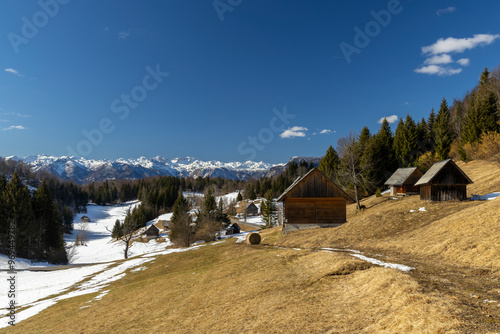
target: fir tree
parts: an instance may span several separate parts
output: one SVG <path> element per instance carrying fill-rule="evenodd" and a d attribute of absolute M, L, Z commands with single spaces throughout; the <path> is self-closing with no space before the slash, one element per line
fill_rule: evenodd
<path fill-rule="evenodd" d="M 450 114 L 447 103 L 445 98 L 443 98 L 438 114 L 436 118 L 435 129 L 434 133 L 435 135 L 435 151 L 437 155 L 438 159 L 443 160 L 448 159 L 448 156 L 453 138 L 449 126 L 449 120 Z"/>
<path fill-rule="evenodd" d="M 435 144 L 435 126 L 436 116 L 433 108 L 430 113 L 427 121 L 427 125 L 428 131 L 427 131 L 430 148 L 431 151 L 434 152 Z"/>
<path fill-rule="evenodd" d="M 243 200 L 243 198 L 240 191 L 239 193 L 238 191 L 237 199 L 236 197 L 237 202 L 239 202 Z"/>
<path fill-rule="evenodd" d="M 174 204 L 173 211 L 172 220 L 172 225 L 170 235 L 171 240 L 177 245 L 183 247 L 188 247 L 193 242 L 194 236 L 194 231 L 195 227 L 193 223 L 189 214 L 189 208 L 188 203 L 182 194 L 180 192 Z"/>
<path fill-rule="evenodd" d="M 275 226 L 277 218 L 276 215 L 276 208 L 273 201 L 272 195 L 271 191 L 266 194 L 266 199 L 262 201 L 261 208 L 261 215 L 266 227 L 267 228 Z"/>
<path fill-rule="evenodd" d="M 121 238 L 123 235 L 123 227 L 119 220 L 117 219 L 115 222 L 112 232 L 112 235 L 111 233 L 112 238 L 117 239 Z"/>
<path fill-rule="evenodd" d="M 333 148 L 334 147 L 330 146 L 329 147 L 326 152 L 324 157 L 320 161 L 318 169 L 322 172 L 329 178 L 332 180 L 334 180 L 336 176 L 336 171 L 337 171 L 340 159 L 337 153 Z"/>
<path fill-rule="evenodd" d="M 490 72 L 489 72 L 487 67 L 486 66 L 482 73 L 480 77 L 479 86 L 479 88 L 485 87 L 488 83 L 490 75 Z"/>
<path fill-rule="evenodd" d="M 4 206 L 4 208 L 6 223 L 13 222 L 15 225 L 15 236 L 17 257 L 35 258 L 36 236 L 37 230 L 33 220 L 34 220 L 31 197 L 29 190 L 23 185 L 16 171 L 10 181 L 6 184 L 2 199 Z"/>

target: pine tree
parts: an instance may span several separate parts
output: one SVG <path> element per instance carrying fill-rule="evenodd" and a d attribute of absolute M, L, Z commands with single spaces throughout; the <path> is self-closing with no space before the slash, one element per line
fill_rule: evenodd
<path fill-rule="evenodd" d="M 204 210 L 206 213 L 210 213 L 212 210 L 216 209 L 216 200 L 211 189 L 212 188 L 208 188 L 204 198 Z"/>
<path fill-rule="evenodd" d="M 23 184 L 16 171 L 12 177 L 5 187 L 2 200 L 5 210 L 5 217 L 8 224 L 11 222 L 15 224 L 15 235 L 17 256 L 28 258 L 35 258 L 36 236 L 37 231 L 36 226 L 33 222 L 34 218 L 32 208 L 32 202 L 30 192 Z"/>
<path fill-rule="evenodd" d="M 275 226 L 277 218 L 276 215 L 276 208 L 273 201 L 272 194 L 271 192 L 267 192 L 265 200 L 262 201 L 261 206 L 261 212 L 262 220 L 264 221 L 265 225 L 266 228 Z"/>
<path fill-rule="evenodd" d="M 318 169 L 322 172 L 329 178 L 332 180 L 334 180 L 336 176 L 336 172 L 338 168 L 339 162 L 340 160 L 338 155 L 331 145 L 330 145 L 326 152 L 324 157 L 320 161 Z"/>
<path fill-rule="evenodd" d="M 243 198 L 240 191 L 239 193 L 238 191 L 237 199 L 236 197 L 237 202 L 239 202 L 243 200 Z"/>
<path fill-rule="evenodd" d="M 34 194 L 33 199 L 33 209 L 37 231 L 37 256 L 39 259 L 43 259 L 47 258 L 47 253 L 50 249 L 57 250 L 62 248 L 63 244 L 62 245 L 63 224 L 59 209 L 55 203 L 51 194 L 45 182 L 43 182 Z"/>
<path fill-rule="evenodd" d="M 449 120 L 450 114 L 447 103 L 445 98 L 443 98 L 438 114 L 436 118 L 435 129 L 435 151 L 438 159 L 443 160 L 448 159 L 448 156 L 453 138 L 449 126 Z"/>
<path fill-rule="evenodd" d="M 170 233 L 170 239 L 177 245 L 183 247 L 189 247 L 193 240 L 193 233 L 195 228 L 192 222 L 191 218 L 189 214 L 189 208 L 188 203 L 182 194 L 180 192 L 174 204 L 173 210 L 172 221 L 171 219 L 172 225 Z"/>
<path fill-rule="evenodd" d="M 111 233 L 112 238 L 117 239 L 121 238 L 123 235 L 123 227 L 119 220 L 117 219 L 115 222 L 112 232 L 112 235 Z"/>
<path fill-rule="evenodd" d="M 430 145 L 430 149 L 433 153 L 434 152 L 435 146 L 435 126 L 436 116 L 434 110 L 435 109 L 432 109 L 429 115 L 427 122 L 428 134 L 428 138 Z"/>
<path fill-rule="evenodd" d="M 482 73 L 480 77 L 479 86 L 479 88 L 485 87 L 488 83 L 490 75 L 490 72 L 489 72 L 487 67 L 486 66 Z"/>

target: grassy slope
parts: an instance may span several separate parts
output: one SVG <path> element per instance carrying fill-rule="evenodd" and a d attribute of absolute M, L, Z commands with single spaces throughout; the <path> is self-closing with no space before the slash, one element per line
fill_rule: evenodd
<path fill-rule="evenodd" d="M 371 332 L 383 330 L 394 333 L 409 332 L 428 333 L 451 332 L 459 323 L 451 313 L 453 302 L 440 299 L 438 294 L 422 294 L 416 281 L 406 274 L 393 270 L 375 267 L 344 254 L 280 249 L 267 246 L 250 246 L 234 243 L 234 239 L 218 245 L 209 245 L 199 250 L 159 257 L 146 271 L 128 274 L 125 278 L 112 284 L 111 291 L 100 301 L 93 302 L 92 307 L 81 309 L 94 296 L 88 295 L 64 301 L 21 323 L 8 331 L 14 333 L 86 333 L 109 332 L 218 333 L 336 333 Z"/>
<path fill-rule="evenodd" d="M 396 251 L 422 257 L 430 257 L 436 260 L 455 264 L 488 268 L 498 273 L 500 269 L 500 200 L 473 202 L 445 202 L 437 203 L 420 201 L 417 195 L 392 201 L 388 196 L 378 198 L 369 198 L 364 203 L 368 210 L 356 214 L 354 205 L 348 206 L 348 223 L 336 229 L 330 229 L 323 231 L 308 231 L 292 233 L 277 244 L 284 246 L 321 247 L 358 247 L 377 250 Z M 459 165 L 474 182 L 468 189 L 469 194 L 485 194 L 500 190 L 500 167 L 492 163 L 481 161 L 474 161 L 467 164 L 459 162 Z M 421 207 L 425 207 L 427 211 L 410 213 L 410 210 L 417 210 Z"/>
<path fill-rule="evenodd" d="M 356 214 L 353 205 L 348 208 L 348 223 L 338 228 L 295 232 L 283 237 L 278 229 L 262 231 L 264 245 L 250 246 L 234 243 L 234 239 L 218 245 L 209 245 L 194 251 L 158 257 L 145 271 L 130 274 L 111 285 L 111 290 L 102 300 L 93 302 L 92 307 L 81 309 L 94 295 L 83 296 L 63 301 L 8 330 L 14 333 L 51 333 L 138 332 L 207 333 L 216 332 L 239 333 L 350 333 L 354 332 L 421 333 L 498 331 L 498 315 L 483 307 L 482 300 L 468 301 L 474 289 L 497 287 L 492 294 L 498 290 L 500 201 L 480 202 L 424 203 L 415 196 L 394 201 L 387 197 L 366 199 L 367 210 Z M 308 250 L 277 249 L 266 244 L 306 248 L 331 247 L 348 247 L 362 250 L 379 258 L 416 266 L 417 270 L 409 274 L 369 265 L 342 253 L 331 253 Z M 500 167 L 480 161 L 460 165 L 475 183 L 469 188 L 470 192 L 482 194 L 500 190 Z M 486 275 L 478 276 L 456 266 L 488 268 Z M 410 213 L 410 209 L 417 209 L 423 205 L 429 211 Z"/>

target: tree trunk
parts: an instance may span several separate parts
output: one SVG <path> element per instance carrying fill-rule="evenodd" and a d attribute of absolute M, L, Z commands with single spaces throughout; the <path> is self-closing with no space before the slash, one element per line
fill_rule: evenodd
<path fill-rule="evenodd" d="M 357 206 L 357 210 L 360 210 L 361 206 L 360 208 L 360 203 L 358 193 L 357 186 L 355 183 L 354 187 L 355 193 L 355 198 Z"/>

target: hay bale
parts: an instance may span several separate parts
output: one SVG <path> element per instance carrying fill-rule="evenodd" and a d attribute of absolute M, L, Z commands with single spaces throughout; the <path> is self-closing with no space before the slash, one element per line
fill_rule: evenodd
<path fill-rule="evenodd" d="M 260 243 L 261 242 L 261 238 L 260 234 L 256 233 L 249 233 L 246 238 L 246 243 L 252 245 L 256 245 Z"/>

